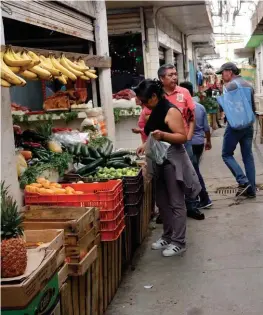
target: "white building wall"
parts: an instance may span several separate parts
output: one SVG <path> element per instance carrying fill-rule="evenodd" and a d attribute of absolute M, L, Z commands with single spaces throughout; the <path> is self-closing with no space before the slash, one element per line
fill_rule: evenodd
<path fill-rule="evenodd" d="M 159 46 L 158 48 L 156 29 L 154 28 L 149 28 L 146 30 L 148 37 L 148 46 L 146 52 L 146 56 L 147 70 L 148 78 L 152 79 L 157 78 L 157 73 L 159 66 Z"/>
<path fill-rule="evenodd" d="M 256 93 L 258 94 L 262 94 L 263 96 L 263 88 L 262 84 L 263 76 L 263 43 L 260 43 L 262 44 L 255 49 L 256 67 L 256 83 L 255 81 L 256 89 Z"/>

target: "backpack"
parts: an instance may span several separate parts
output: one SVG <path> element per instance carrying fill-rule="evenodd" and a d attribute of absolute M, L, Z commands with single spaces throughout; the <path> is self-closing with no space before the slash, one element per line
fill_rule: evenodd
<path fill-rule="evenodd" d="M 218 102 L 223 109 L 226 116 L 228 122 L 231 128 L 238 130 L 244 129 L 252 125 L 255 121 L 255 115 L 252 109 L 252 91 L 250 87 L 244 87 L 239 84 L 237 80 L 234 80 L 238 88 L 232 91 L 228 91 L 224 89 L 225 94 L 216 98 Z"/>

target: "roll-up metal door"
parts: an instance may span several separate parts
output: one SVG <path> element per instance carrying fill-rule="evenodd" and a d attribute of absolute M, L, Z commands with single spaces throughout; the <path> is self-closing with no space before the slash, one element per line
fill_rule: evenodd
<path fill-rule="evenodd" d="M 165 60 L 165 49 L 163 47 L 159 47 L 159 59 L 161 60 Z"/>
<path fill-rule="evenodd" d="M 137 11 L 133 11 L 125 13 L 111 12 L 107 14 L 108 26 L 108 34 L 111 35 L 121 35 L 129 33 L 140 33 L 141 31 L 141 27 L 140 10 L 135 10 Z"/>
<path fill-rule="evenodd" d="M 91 18 L 85 15 L 54 1 L 30 1 L 20 0 L 18 1 L 1 1 L 1 6 L 2 16 L 8 18 L 27 23 L 73 36 L 92 41 L 94 41 L 94 35 L 93 22 Z"/>

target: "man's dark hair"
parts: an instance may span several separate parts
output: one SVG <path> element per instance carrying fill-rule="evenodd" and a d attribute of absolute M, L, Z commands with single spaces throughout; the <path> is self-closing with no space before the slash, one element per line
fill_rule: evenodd
<path fill-rule="evenodd" d="M 175 66 L 172 64 L 165 64 L 161 66 L 158 70 L 158 78 L 165 76 L 167 68 L 168 69 L 175 69 Z"/>
<path fill-rule="evenodd" d="M 191 82 L 187 81 L 180 83 L 180 86 L 187 89 L 190 93 L 190 95 L 193 97 L 194 96 L 193 85 Z"/>

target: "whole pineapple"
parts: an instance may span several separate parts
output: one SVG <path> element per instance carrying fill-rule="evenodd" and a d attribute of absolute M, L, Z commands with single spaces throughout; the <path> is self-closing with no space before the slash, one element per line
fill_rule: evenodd
<path fill-rule="evenodd" d="M 27 264 L 27 252 L 25 242 L 22 237 L 23 235 L 23 229 L 21 225 L 23 220 L 23 216 L 18 210 L 18 205 L 8 193 L 8 187 L 5 187 L 5 183 L 1 183 L 1 277 L 6 278 L 15 277 L 24 274 Z"/>

